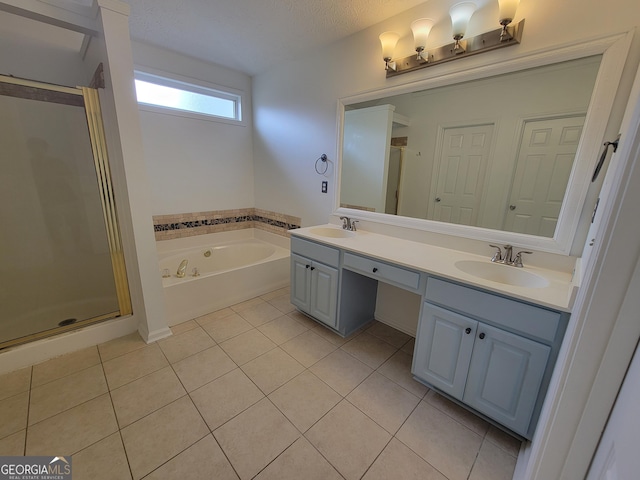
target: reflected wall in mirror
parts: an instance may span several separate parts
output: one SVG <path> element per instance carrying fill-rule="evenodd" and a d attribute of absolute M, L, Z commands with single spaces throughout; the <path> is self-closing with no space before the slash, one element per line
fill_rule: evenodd
<path fill-rule="evenodd" d="M 507 74 L 378 99 L 345 106 L 340 197 L 340 206 L 402 216 L 553 238 L 565 194 L 602 57 L 597 55 Z M 391 138 L 407 137 L 406 145 L 399 150 L 391 147 Z"/>

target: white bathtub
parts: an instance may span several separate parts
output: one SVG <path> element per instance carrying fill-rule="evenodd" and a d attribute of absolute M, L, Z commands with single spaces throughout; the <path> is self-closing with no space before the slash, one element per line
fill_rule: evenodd
<path fill-rule="evenodd" d="M 236 231 L 210 234 L 157 242 L 159 265 L 159 276 L 166 268 L 171 276 L 162 279 L 168 325 L 174 325 L 186 321 L 289 285 L 289 239 L 275 234 L 256 229 L 245 229 Z M 185 278 L 178 278 L 176 274 L 180 262 L 184 259 L 188 260 Z M 198 268 L 199 276 L 193 276 L 193 267 Z"/>

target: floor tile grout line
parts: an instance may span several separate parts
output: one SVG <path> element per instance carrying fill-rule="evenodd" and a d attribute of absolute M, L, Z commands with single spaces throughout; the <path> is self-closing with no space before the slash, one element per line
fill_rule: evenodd
<path fill-rule="evenodd" d="M 111 392 L 121 388 L 125 386 L 147 377 L 171 365 L 167 359 L 167 364 L 162 365 L 157 368 L 142 375 L 125 383 L 112 388 L 107 379 L 107 383 L 109 392 Z M 165 359 L 166 361 L 166 356 Z"/>
<path fill-rule="evenodd" d="M 23 454 L 26 456 L 29 432 L 29 418 L 31 403 L 31 394 L 33 378 L 33 366 L 31 366 L 30 375 L 29 387 L 28 392 L 27 411 L 27 415 L 25 429 L 25 434 L 23 448 Z"/>
<path fill-rule="evenodd" d="M 481 446 L 476 453 L 473 463 L 472 463 L 466 478 L 466 480 L 469 480 L 473 471 L 475 465 L 479 457 L 480 451 Z"/>
<path fill-rule="evenodd" d="M 210 434 L 218 446 L 218 447 L 224 456 L 231 468 L 232 468 L 238 479 L 241 479 L 241 477 L 235 466 L 233 464 L 227 454 L 222 447 L 222 446 L 218 440 L 215 436 L 213 432 L 210 432 Z"/>
<path fill-rule="evenodd" d="M 367 473 L 371 468 L 386 449 L 396 436 L 391 434 L 389 439 L 384 446 L 376 456 L 370 464 L 359 478 L 361 479 L 365 477 Z"/>
<path fill-rule="evenodd" d="M 518 456 L 513 454 L 509 451 L 502 445 L 495 441 L 493 441 L 489 438 L 488 437 L 489 432 L 492 427 L 495 428 L 515 439 L 515 437 L 513 437 L 506 432 L 503 431 L 494 425 L 490 423 L 486 433 L 483 439 L 483 444 L 485 440 L 486 441 L 490 443 L 504 452 L 517 460 Z M 518 441 L 522 443 L 519 439 Z"/>
<path fill-rule="evenodd" d="M 136 331 L 126 335 L 122 337 L 119 337 L 113 340 L 96 345 L 98 348 L 98 352 L 102 364 L 121 357 L 126 355 L 137 351 L 147 347 L 153 344 L 147 344 L 141 339 L 140 334 Z M 126 336 L 132 335 L 137 334 L 142 344 L 142 345 L 133 349 L 114 356 L 115 357 L 103 359 L 103 353 L 100 352 L 100 346 L 104 345 L 110 342 L 115 340 L 119 340 Z"/>
<path fill-rule="evenodd" d="M 110 401 L 112 410 L 113 410 L 113 414 L 115 418 L 117 427 L 117 431 L 125 456 L 132 480 L 134 477 L 129 457 L 124 440 L 122 435 L 122 431 L 115 407 L 114 401 L 110 391 L 108 391 Z M 103 367 L 103 373 L 104 371 L 104 365 Z"/>
<path fill-rule="evenodd" d="M 165 465 L 170 462 L 205 438 L 210 435 L 213 437 L 213 433 L 209 432 L 202 437 L 198 439 L 191 444 L 187 446 L 179 452 L 167 459 L 159 465 L 140 478 L 143 480 L 156 471 L 161 468 Z M 136 479 L 135 478 L 132 471 L 130 466 L 132 478 Z M 125 454 L 126 452 L 126 446 L 125 448 Z M 124 447 L 124 440 L 123 445 Z M 215 436 L 214 439 L 215 441 Z"/>
<path fill-rule="evenodd" d="M 27 425 L 27 430 L 53 418 L 68 412 L 76 408 L 86 404 L 104 395 L 110 395 L 110 391 L 106 390 L 108 391 L 103 392 L 92 398 L 88 399 L 69 408 L 68 408 L 46 418 L 44 418 L 35 423 L 31 425 Z"/>
<path fill-rule="evenodd" d="M 481 437 L 482 441 L 483 441 L 488 429 L 491 424 L 482 418 L 474 414 L 470 411 L 465 409 L 456 403 L 451 401 L 446 397 L 442 395 L 434 389 L 430 388 L 430 391 L 432 391 L 436 394 L 442 396 L 445 400 L 450 402 L 454 405 L 472 414 L 481 420 L 487 423 L 487 430 L 482 435 L 475 431 L 471 428 L 463 423 L 452 415 L 446 411 L 440 408 L 436 405 L 427 400 L 427 396 L 429 392 L 427 392 L 422 400 L 426 402 L 429 405 L 448 417 L 455 422 L 479 437 Z"/>
<path fill-rule="evenodd" d="M 48 381 L 34 386 L 33 383 L 33 372 L 32 375 L 30 389 L 42 387 L 46 385 L 61 379 L 83 371 L 102 363 L 98 352 L 99 362 L 91 365 L 85 366 L 79 370 L 70 373 L 66 373 L 60 377 Z M 37 366 L 67 355 L 71 355 L 85 349 L 80 349 L 72 352 L 52 358 L 43 362 L 33 365 L 31 365 L 32 369 Z M 98 350 L 97 349 L 97 345 L 93 346 Z M 91 346 L 87 348 L 92 348 Z"/>
<path fill-rule="evenodd" d="M 412 448 L 395 435 L 392 437 L 394 438 L 406 448 L 414 454 L 420 459 L 426 463 L 439 473 L 447 480 L 449 480 L 449 478 L 445 473 L 440 470 Z M 408 420 L 409 416 L 407 419 Z M 404 427 L 404 422 L 403 425 Z M 398 431 L 399 432 L 400 428 Z"/>

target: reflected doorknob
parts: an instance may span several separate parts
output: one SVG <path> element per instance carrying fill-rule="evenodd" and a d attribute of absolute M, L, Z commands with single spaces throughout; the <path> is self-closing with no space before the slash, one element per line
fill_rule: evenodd
<path fill-rule="evenodd" d="M 441 198 L 440 197 L 436 197 L 435 200 L 435 202 L 440 202 L 441 200 Z"/>
<path fill-rule="evenodd" d="M 514 210 L 516 209 L 516 205 L 510 205 L 509 208 L 512 212 Z"/>

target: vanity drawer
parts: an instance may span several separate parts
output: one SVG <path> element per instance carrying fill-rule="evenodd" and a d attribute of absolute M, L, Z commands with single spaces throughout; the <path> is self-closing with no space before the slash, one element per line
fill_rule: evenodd
<path fill-rule="evenodd" d="M 339 264 L 340 250 L 328 246 L 298 238 L 299 237 L 291 236 L 291 252 L 317 261 L 333 267 L 338 268 Z"/>
<path fill-rule="evenodd" d="M 372 278 L 394 284 L 406 289 L 417 291 L 420 284 L 420 274 L 414 271 L 369 258 L 356 255 L 349 253 L 344 253 L 343 267 L 363 274 Z"/>
<path fill-rule="evenodd" d="M 545 341 L 550 343 L 554 341 L 561 316 L 560 312 L 556 312 L 524 303 L 435 278 L 428 277 L 425 299 L 431 302 L 508 329 L 517 331 L 529 337 Z"/>

